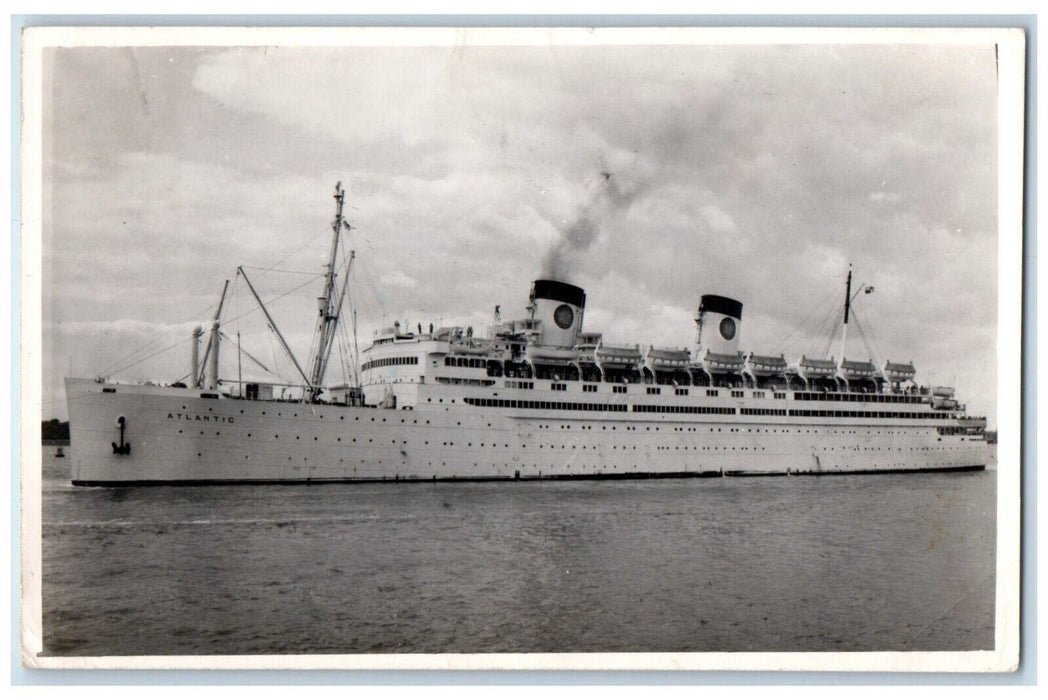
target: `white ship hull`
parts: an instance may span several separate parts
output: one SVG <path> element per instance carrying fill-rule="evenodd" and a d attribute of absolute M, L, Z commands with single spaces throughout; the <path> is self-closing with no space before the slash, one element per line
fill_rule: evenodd
<path fill-rule="evenodd" d="M 622 478 L 656 476 L 777 475 L 979 469 L 990 461 L 992 447 L 980 436 L 944 433 L 941 429 L 959 424 L 951 415 L 904 418 L 792 417 L 786 408 L 801 405 L 790 399 L 717 399 L 709 404 L 733 408 L 733 415 L 637 411 L 637 395 L 596 396 L 579 394 L 562 399 L 593 402 L 587 411 L 467 405 L 462 391 L 434 385 L 420 385 L 420 402 L 410 408 L 394 409 L 231 399 L 196 389 L 97 383 L 91 380 L 67 379 L 72 447 L 71 481 L 81 485 L 253 482 L 285 482 L 577 478 Z M 761 406 L 787 415 L 741 415 L 746 406 Z M 513 391 L 502 391 L 503 401 L 517 403 Z M 613 406 L 615 411 L 595 410 L 593 406 Z M 115 449 L 127 445 L 126 455 Z"/>

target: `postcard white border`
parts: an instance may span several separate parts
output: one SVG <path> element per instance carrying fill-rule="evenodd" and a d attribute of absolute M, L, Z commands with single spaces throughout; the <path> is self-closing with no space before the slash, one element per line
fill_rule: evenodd
<path fill-rule="evenodd" d="M 1019 655 L 1020 491 L 1023 168 L 1026 35 L 1021 29 L 857 28 L 395 28 L 41 27 L 26 29 L 22 35 L 21 116 L 21 424 L 21 659 L 26 667 L 44 669 L 148 669 L 643 670 L 1001 672 L 1016 669 Z M 542 46 L 552 44 L 587 46 L 709 43 L 725 45 L 795 44 L 997 44 L 999 88 L 998 410 L 996 636 L 994 651 L 909 652 L 470 654 L 63 657 L 42 656 L 41 559 L 41 303 L 43 50 L 55 46 L 419 46 L 491 45 Z"/>

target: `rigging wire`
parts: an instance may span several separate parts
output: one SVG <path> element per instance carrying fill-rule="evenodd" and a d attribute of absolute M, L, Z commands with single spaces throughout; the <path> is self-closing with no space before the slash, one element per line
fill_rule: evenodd
<path fill-rule="evenodd" d="M 216 304 L 212 303 L 197 312 L 177 323 L 175 328 L 154 338 L 143 345 L 122 356 L 98 373 L 98 376 L 107 377 L 124 371 L 186 342 L 192 342 L 192 339 L 185 339 L 168 345 L 155 352 L 148 352 L 154 347 L 173 335 L 185 330 L 179 327 L 189 323 L 216 309 Z M 311 275 L 310 280 L 272 299 L 267 303 L 272 303 L 302 288 L 323 274 L 284 269 L 277 267 L 297 252 L 308 248 L 320 237 L 329 232 L 326 227 L 305 243 L 293 245 L 280 257 L 268 267 L 254 266 L 245 266 L 262 272 L 260 278 L 271 272 L 283 272 L 293 274 Z M 242 314 L 238 312 L 235 318 L 220 323 L 220 327 L 257 311 L 257 307 Z M 149 353 L 141 357 L 131 360 L 142 353 Z"/>
<path fill-rule="evenodd" d="M 835 311 L 831 308 L 831 313 L 823 319 L 812 335 L 807 349 L 806 356 L 816 358 L 823 357 L 826 353 L 819 353 L 818 349 L 827 333 L 827 326 L 831 326 L 828 335 L 833 336 L 833 328 L 839 319 Z"/>
<path fill-rule="evenodd" d="M 266 333 L 270 346 L 270 352 L 275 369 L 270 371 L 285 384 L 290 384 L 290 382 L 285 376 L 280 366 L 282 359 L 282 353 L 278 353 L 274 345 L 274 332 Z"/>
<path fill-rule="evenodd" d="M 110 374 L 115 374 L 124 371 L 141 363 L 187 342 L 190 342 L 190 339 L 182 339 L 158 350 L 135 361 L 110 372 Z"/>
<path fill-rule="evenodd" d="M 350 310 L 351 316 L 348 323 L 352 324 L 354 337 L 350 339 L 350 327 L 348 324 L 345 330 L 345 336 L 346 350 L 349 366 L 348 374 L 353 386 L 359 388 L 361 380 L 361 361 L 359 353 L 359 340 L 356 334 L 356 308 Z"/>
<path fill-rule="evenodd" d="M 339 303 L 340 329 L 343 346 L 343 384 L 349 384 L 352 376 L 352 384 L 355 388 L 360 385 L 357 379 L 359 359 L 356 354 L 356 350 L 350 351 L 349 324 L 352 323 L 355 330 L 355 315 L 354 296 L 352 288 L 356 278 L 351 275 L 351 266 L 355 257 L 355 250 L 349 250 L 349 255 L 347 260 L 347 253 L 350 241 L 347 241 L 342 250 L 343 268 L 347 276 L 343 299 Z M 351 318 L 347 321 L 344 316 L 344 305 L 348 307 Z"/>
<path fill-rule="evenodd" d="M 381 313 L 381 317 L 385 318 L 387 314 L 387 306 L 378 291 L 378 289 L 366 266 L 363 269 L 363 274 L 364 280 L 377 301 L 378 309 Z"/>
<path fill-rule="evenodd" d="M 131 368 L 155 356 L 185 343 L 192 342 L 192 338 L 178 341 L 146 356 L 124 365 L 116 369 L 111 369 L 101 376 L 107 376 L 121 372 Z M 271 304 L 301 289 L 314 280 L 308 280 L 308 281 L 281 294 L 267 301 L 267 305 Z M 260 311 L 255 307 L 226 321 L 220 321 L 220 328 L 239 319 Z M 172 331 L 165 335 L 171 335 Z M 315 277 L 323 276 L 319 274 Z M 215 307 L 214 303 L 211 308 Z"/>
<path fill-rule="evenodd" d="M 122 372 L 164 352 L 187 342 L 192 342 L 192 339 L 183 339 L 137 359 L 130 361 L 132 357 L 148 350 L 172 335 L 185 329 L 176 327 L 152 340 L 121 358 L 101 372 L 98 376 L 108 376 Z M 322 277 L 321 273 L 315 273 L 310 280 L 270 299 L 267 303 L 271 304 L 293 293 L 306 286 L 316 278 Z M 199 318 L 201 314 L 207 313 L 216 308 L 217 305 L 213 303 L 176 325 L 181 326 L 191 322 L 195 318 Z M 257 312 L 259 308 L 253 308 L 243 313 L 239 313 L 232 319 L 219 322 L 221 327 Z"/>
<path fill-rule="evenodd" d="M 814 306 L 811 309 L 801 322 L 795 325 L 793 330 L 773 348 L 772 354 L 783 352 L 788 348 L 789 343 L 793 341 L 794 337 L 799 334 L 805 329 L 805 325 L 831 298 L 836 289 L 831 287 L 820 301 Z"/>
<path fill-rule="evenodd" d="M 259 367 L 267 372 L 272 373 L 272 371 L 268 368 L 260 361 L 248 352 L 244 350 L 240 350 L 240 352 Z M 233 343 L 232 339 L 224 333 L 220 332 L 220 336 L 228 342 Z"/>
<path fill-rule="evenodd" d="M 859 337 L 868 353 L 872 356 L 872 351 L 869 350 L 868 342 L 867 342 L 860 323 L 854 309 L 852 309 L 851 316 L 851 321 L 854 326 Z"/>
<path fill-rule="evenodd" d="M 236 325 L 236 330 L 238 341 L 237 347 L 238 355 L 242 352 L 239 341 L 241 333 L 239 295 L 239 282 L 240 276 L 239 274 L 235 276 L 233 293 L 234 297 L 235 311 L 236 315 L 235 319 Z M 243 384 L 239 384 L 238 390 L 240 395 L 243 396 L 244 392 Z M 243 380 L 242 375 L 238 379 Z"/>
<path fill-rule="evenodd" d="M 334 279 L 337 280 L 343 275 L 349 275 L 349 263 L 346 259 L 346 252 L 348 245 L 343 229 L 340 227 L 338 234 L 338 239 L 339 243 L 338 247 L 342 257 L 342 262 L 341 266 L 337 266 L 334 272 Z M 320 345 L 322 341 L 321 330 L 324 322 L 318 322 L 315 327 L 309 350 L 309 357 L 314 358 L 321 349 Z M 342 299 L 338 298 L 338 316 L 341 317 L 341 311 Z M 344 326 L 336 320 L 336 339 L 337 337 L 337 330 Z M 335 282 L 333 290 L 336 295 L 339 291 L 339 286 Z M 324 384 L 324 376 L 318 378 L 318 384 Z"/>
<path fill-rule="evenodd" d="M 118 366 L 140 353 L 147 351 L 167 338 L 174 334 L 184 330 L 181 326 L 190 323 L 195 319 L 199 319 L 200 315 L 209 314 L 217 306 L 214 302 L 198 312 L 183 320 L 177 323 L 176 327 L 159 336 L 155 337 L 151 340 L 120 358 L 99 373 L 100 376 L 108 376 L 122 370 L 114 370 L 113 368 Z"/>
<path fill-rule="evenodd" d="M 342 382 L 345 386 L 350 384 L 348 365 L 351 360 L 348 350 L 348 336 L 347 325 L 343 317 L 343 309 L 347 300 L 351 313 L 353 307 L 352 294 L 349 286 L 352 280 L 348 275 L 352 272 L 349 267 L 350 261 L 346 259 L 346 252 L 349 242 L 342 246 L 342 266 L 343 274 L 347 275 L 345 282 L 345 297 L 339 300 L 338 314 L 339 318 L 336 333 L 342 377 Z"/>
<path fill-rule="evenodd" d="M 835 309 L 831 306 L 828 312 L 814 330 L 810 337 L 806 355 L 813 357 L 818 357 L 818 347 L 821 343 L 827 332 L 827 328 L 831 326 L 835 322 L 836 316 Z"/>
<path fill-rule="evenodd" d="M 264 267 L 245 265 L 241 265 L 245 269 L 258 270 L 264 272 L 277 272 L 289 274 L 293 274 L 314 276 L 318 275 L 316 271 L 303 271 L 286 269 L 282 269 L 271 267 Z"/>
<path fill-rule="evenodd" d="M 843 322 L 843 317 L 837 314 L 833 325 L 826 337 L 826 341 L 822 351 L 820 357 L 825 358 L 829 358 L 832 345 Z M 843 357 L 838 359 L 843 360 Z"/>
<path fill-rule="evenodd" d="M 305 243 L 291 247 L 285 255 L 267 267 L 252 267 L 261 271 L 260 279 L 265 277 L 268 273 L 278 271 L 309 275 L 310 273 L 288 270 L 284 270 L 276 266 L 284 262 L 298 251 L 308 249 L 319 238 L 327 233 L 327 229 L 325 227 Z M 315 280 L 323 276 L 324 273 L 313 273 L 307 281 L 301 285 L 290 290 L 284 294 L 268 301 L 268 305 L 291 293 L 306 286 Z M 254 308 L 252 312 L 258 310 Z"/>
<path fill-rule="evenodd" d="M 313 360 L 318 351 L 320 338 L 320 324 L 318 323 L 314 330 L 307 356 L 309 359 L 310 376 L 312 374 Z"/>
<path fill-rule="evenodd" d="M 867 317 L 868 327 L 869 327 L 868 336 L 875 352 L 875 356 L 880 359 L 887 360 L 881 351 L 877 342 L 877 335 L 876 331 L 877 325 L 875 325 L 873 321 L 876 317 L 875 310 L 874 312 L 875 305 L 871 305 L 869 309 L 870 313 Z"/>
<path fill-rule="evenodd" d="M 310 279 L 302 284 L 290 289 L 285 292 L 265 301 L 267 306 L 309 285 L 314 279 Z M 243 317 L 248 316 L 259 311 L 259 307 L 255 306 L 237 317 L 221 323 L 220 325 L 224 326 Z M 322 273 L 314 274 L 314 278 L 318 278 L 324 275 Z"/>
<path fill-rule="evenodd" d="M 342 385 L 348 385 L 347 372 L 346 352 L 344 334 L 342 328 L 339 328 L 336 337 L 337 347 L 339 359 L 339 366 L 342 372 Z"/>
<path fill-rule="evenodd" d="M 259 270 L 264 273 L 258 277 L 263 278 L 267 272 L 277 271 L 277 266 L 284 262 L 298 251 L 307 249 L 319 238 L 330 231 L 326 227 L 319 232 L 311 239 L 305 243 L 292 246 L 285 255 L 267 267 L 258 267 L 252 268 Z"/>
<path fill-rule="evenodd" d="M 872 349 L 863 327 L 857 315 L 854 314 L 854 308 L 852 314 L 858 331 L 865 348 L 869 354 L 870 358 L 876 365 L 880 364 L 879 358 Z"/>

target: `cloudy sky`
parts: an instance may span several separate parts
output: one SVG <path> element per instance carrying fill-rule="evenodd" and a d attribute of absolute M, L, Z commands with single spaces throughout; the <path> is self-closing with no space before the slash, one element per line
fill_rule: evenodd
<path fill-rule="evenodd" d="M 701 293 L 719 293 L 744 301 L 742 348 L 795 357 L 823 352 L 850 261 L 857 281 L 876 287 L 854 307 L 878 360 L 914 361 L 924 382 L 956 385 L 971 409 L 995 420 L 997 264 L 996 74 L 993 46 L 608 46 L 244 48 L 53 48 L 44 53 L 44 417 L 66 417 L 61 377 L 112 374 L 114 379 L 173 381 L 188 372 L 190 329 L 208 321 L 225 280 L 242 264 L 267 300 L 305 283 L 270 307 L 300 359 L 308 354 L 321 282 L 300 272 L 318 272 L 326 259 L 334 182 L 345 183 L 355 260 L 352 286 L 363 344 L 376 326 L 396 320 L 487 327 L 496 303 L 508 318 L 522 315 L 531 281 L 548 267 L 587 290 L 586 326 L 614 342 L 686 347 L 694 342 L 694 311 Z M 225 330 L 265 364 L 294 379 L 241 282 L 227 309 Z M 853 327 L 847 354 L 852 359 L 871 355 Z M 236 377 L 235 353 L 226 352 L 223 375 Z"/>

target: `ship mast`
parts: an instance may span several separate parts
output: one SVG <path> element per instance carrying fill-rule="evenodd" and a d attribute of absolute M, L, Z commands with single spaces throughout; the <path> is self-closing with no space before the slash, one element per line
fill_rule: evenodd
<path fill-rule="evenodd" d="M 333 233 L 329 262 L 327 266 L 324 295 L 318 298 L 319 313 L 318 340 L 315 355 L 312 362 L 309 380 L 310 400 L 315 401 L 318 397 L 335 336 L 344 296 L 348 285 L 349 269 L 346 270 L 346 277 L 340 291 L 336 283 L 336 267 L 340 234 L 343 227 L 349 230 L 351 226 L 342 218 L 345 192 L 338 181 L 333 195 L 336 202 L 336 216 L 331 225 Z"/>
<path fill-rule="evenodd" d="M 219 334 L 220 320 L 226 299 L 229 283 L 228 278 L 224 283 L 219 304 L 212 320 L 210 336 L 203 360 L 198 367 L 194 358 L 195 375 L 194 377 L 195 387 L 203 387 L 205 375 L 210 371 L 208 388 L 216 390 L 218 382 L 218 368 Z"/>
<path fill-rule="evenodd" d="M 849 263 L 849 268 L 846 285 L 845 303 L 840 350 L 840 362 L 843 363 L 845 358 L 845 348 L 850 310 L 851 293 L 850 293 L 852 277 L 852 265 Z"/>

